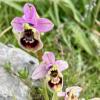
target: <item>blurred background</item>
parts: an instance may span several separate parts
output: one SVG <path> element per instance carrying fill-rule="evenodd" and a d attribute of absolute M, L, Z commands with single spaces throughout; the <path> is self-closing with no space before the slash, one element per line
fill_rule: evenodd
<path fill-rule="evenodd" d="M 17 41 L 14 36 L 11 29 L 11 21 L 14 17 L 18 16 L 22 16 L 22 9 L 23 5 L 27 2 L 29 2 L 33 3 L 36 7 L 37 11 L 41 17 L 45 17 L 51 19 L 54 24 L 55 25 L 53 30 L 47 33 L 43 36 L 41 36 L 44 46 L 43 51 L 50 51 L 54 52 L 58 60 L 59 59 L 63 59 L 69 62 L 69 66 L 68 70 L 64 71 L 64 91 L 66 87 L 67 87 L 75 85 L 79 85 L 79 86 L 83 87 L 83 91 L 81 95 L 81 97 L 83 97 L 87 99 L 94 97 L 100 97 L 100 0 L 0 0 L 0 42 L 2 42 L 6 44 L 13 44 L 17 47 L 19 47 Z"/>

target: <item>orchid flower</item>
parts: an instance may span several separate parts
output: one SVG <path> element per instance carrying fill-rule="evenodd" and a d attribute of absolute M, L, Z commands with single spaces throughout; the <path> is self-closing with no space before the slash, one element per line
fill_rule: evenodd
<path fill-rule="evenodd" d="M 78 99 L 80 94 L 80 93 L 82 90 L 82 88 L 78 86 L 73 86 L 68 88 L 67 88 L 65 92 L 59 92 L 58 95 L 60 97 L 64 97 L 64 100 L 80 100 Z"/>
<path fill-rule="evenodd" d="M 63 82 L 63 76 L 61 72 L 68 68 L 68 66 L 67 62 L 66 62 L 62 60 L 55 60 L 55 57 L 53 53 L 51 52 L 45 52 L 42 57 L 42 61 L 43 60 L 40 65 L 36 68 L 32 75 L 32 79 L 35 80 L 39 79 L 46 78 L 46 81 L 48 86 L 50 90 L 57 92 L 62 90 Z"/>
<path fill-rule="evenodd" d="M 91 98 L 93 99 L 89 99 L 92 100 L 100 100 L 100 98 Z"/>
<path fill-rule="evenodd" d="M 13 32 L 14 32 L 17 39 L 19 43 L 22 48 L 28 51 L 35 52 L 39 50 L 43 47 L 43 44 L 40 39 L 40 33 L 45 32 L 46 32 L 50 31 L 53 27 L 53 23 L 49 20 L 45 18 L 41 18 L 39 17 L 35 8 L 34 5 L 30 4 L 31 3 L 26 3 L 23 8 L 23 13 L 25 14 L 21 17 L 16 17 L 12 20 L 11 24 L 13 28 Z"/>

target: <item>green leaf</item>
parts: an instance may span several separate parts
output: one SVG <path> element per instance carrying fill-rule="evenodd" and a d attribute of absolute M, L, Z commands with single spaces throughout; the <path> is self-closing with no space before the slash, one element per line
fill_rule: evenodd
<path fill-rule="evenodd" d="M 22 7 L 20 6 L 15 2 L 10 0 L 5 0 L 7 1 L 4 0 L 2 0 L 0 1 L 6 4 L 11 7 L 12 7 L 17 10 L 21 12 L 22 12 Z"/>
<path fill-rule="evenodd" d="M 75 7 L 73 3 L 72 4 L 71 0 L 60 0 L 58 4 L 59 4 L 59 5 L 68 17 L 70 16 L 74 18 L 75 20 L 76 21 L 77 21 L 79 25 L 86 29 L 88 28 L 86 24 L 85 24 L 81 21 L 81 17 L 82 17 L 80 13 Z"/>
<path fill-rule="evenodd" d="M 11 70 L 11 64 L 12 63 L 8 62 L 4 64 L 4 67 L 7 72 L 10 72 Z"/>
<path fill-rule="evenodd" d="M 87 38 L 85 32 L 76 24 L 71 25 L 73 26 L 69 26 L 72 31 L 73 31 L 74 35 L 73 35 L 77 43 L 84 48 L 85 51 L 89 54 L 93 56 L 96 56 L 94 55 L 95 53 L 95 49 L 94 49 L 92 44 L 90 40 Z"/>
<path fill-rule="evenodd" d="M 65 13 L 71 13 L 66 11 L 68 10 L 66 9 L 69 9 L 69 12 L 71 10 L 73 14 L 76 21 L 80 22 L 80 16 L 79 18 L 80 14 L 79 13 L 75 8 L 72 2 L 70 1 L 72 0 L 60 0 L 59 2 L 59 6 L 63 9 Z"/>

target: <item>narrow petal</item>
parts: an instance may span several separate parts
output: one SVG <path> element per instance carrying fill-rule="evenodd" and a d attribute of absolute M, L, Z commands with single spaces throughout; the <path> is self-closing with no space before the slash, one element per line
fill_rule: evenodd
<path fill-rule="evenodd" d="M 37 26 L 36 27 L 39 32 L 46 32 L 50 31 L 53 27 L 54 26 L 52 22 L 49 20 L 45 18 L 39 18 L 37 21 Z"/>
<path fill-rule="evenodd" d="M 34 5 L 33 5 L 30 3 L 26 3 L 23 8 L 24 16 L 23 17 L 26 21 L 27 19 L 29 23 L 30 22 L 32 21 L 32 23 L 36 23 L 37 17 L 37 13 L 35 8 Z"/>
<path fill-rule="evenodd" d="M 22 32 L 23 30 L 23 23 L 25 22 L 24 19 L 20 18 L 21 17 L 17 17 L 13 19 L 11 23 L 12 26 L 14 30 L 16 30 L 18 32 Z"/>
<path fill-rule="evenodd" d="M 46 73 L 47 75 L 46 65 L 44 64 L 40 64 L 35 70 L 32 75 L 32 79 L 35 80 L 40 79 L 44 77 L 45 77 Z"/>
<path fill-rule="evenodd" d="M 42 58 L 45 63 L 49 65 L 54 64 L 55 60 L 55 57 L 53 53 L 51 52 L 45 52 L 43 56 L 42 57 Z"/>
<path fill-rule="evenodd" d="M 59 92 L 58 91 L 57 96 L 61 97 L 64 97 L 66 94 L 66 92 Z"/>
<path fill-rule="evenodd" d="M 55 63 L 59 68 L 60 71 L 62 71 L 68 68 L 68 63 L 62 60 L 57 60 Z"/>

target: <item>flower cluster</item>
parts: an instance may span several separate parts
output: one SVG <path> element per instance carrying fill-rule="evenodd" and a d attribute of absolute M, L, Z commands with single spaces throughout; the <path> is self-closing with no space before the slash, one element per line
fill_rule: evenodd
<path fill-rule="evenodd" d="M 41 40 L 41 34 L 42 32 L 46 32 L 50 31 L 53 27 L 54 26 L 52 22 L 49 20 L 45 18 L 40 18 L 40 17 L 37 12 L 34 6 L 35 5 L 29 4 L 31 3 L 26 3 L 23 8 L 23 16 L 21 17 L 17 17 L 12 20 L 11 24 L 13 28 L 13 31 L 17 39 L 20 46 L 27 51 L 35 53 L 36 52 L 41 49 L 42 49 L 43 45 L 42 41 Z M 56 60 L 54 55 L 53 52 L 45 52 L 42 57 L 42 61 L 39 66 L 35 69 L 32 75 L 32 78 L 33 80 L 44 79 L 46 80 L 46 84 L 49 89 L 54 92 L 56 92 L 58 97 L 63 97 L 64 99 L 65 100 L 79 100 L 79 96 L 81 91 L 82 91 L 82 88 L 78 86 L 74 86 L 66 88 L 65 92 L 62 92 L 63 84 L 63 76 L 62 71 L 66 70 L 68 67 L 68 63 L 66 61 L 60 60 Z M 90 99 L 93 100 L 100 100 L 100 98 L 93 98 L 95 99 Z"/>
<path fill-rule="evenodd" d="M 39 66 L 39 68 L 38 66 L 34 72 L 33 71 L 32 79 L 35 80 L 40 79 L 46 77 L 47 83 L 50 89 L 56 91 L 57 91 L 57 92 L 62 90 L 63 82 L 63 76 L 61 72 L 66 69 L 68 68 L 68 66 L 67 62 L 66 62 L 62 60 L 55 60 L 55 57 L 53 53 L 51 52 L 45 52 L 43 56 L 42 57 L 43 60 Z"/>
<path fill-rule="evenodd" d="M 53 53 L 51 52 L 45 52 L 42 57 L 42 61 L 43 60 L 40 65 L 36 68 L 32 75 L 32 79 L 35 80 L 36 80 L 44 78 L 46 79 L 47 86 L 48 86 L 50 90 L 57 93 L 59 97 L 64 97 L 64 100 L 78 100 L 80 92 L 82 91 L 82 88 L 77 86 L 75 86 L 67 88 L 65 92 L 62 92 L 63 82 L 63 76 L 62 71 L 66 70 L 68 67 L 68 63 L 62 60 L 55 60 L 55 57 Z"/>

